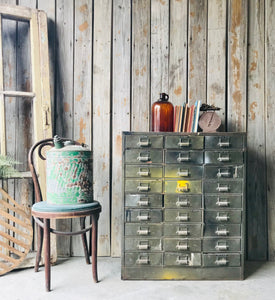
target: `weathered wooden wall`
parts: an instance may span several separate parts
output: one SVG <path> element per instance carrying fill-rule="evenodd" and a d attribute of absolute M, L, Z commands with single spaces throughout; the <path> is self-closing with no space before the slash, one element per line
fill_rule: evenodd
<path fill-rule="evenodd" d="M 16 3 L 46 10 L 48 17 L 51 70 L 51 91 L 54 115 L 54 133 L 81 141 L 92 147 L 94 155 L 94 196 L 103 206 L 99 227 L 99 255 L 120 255 L 122 217 L 121 178 L 121 130 L 148 131 L 150 127 L 150 108 L 160 92 L 169 93 L 171 102 L 176 105 L 189 101 L 193 103 L 197 99 L 221 107 L 222 131 L 248 131 L 247 203 L 247 258 L 253 260 L 275 260 L 275 167 L 275 145 L 273 135 L 275 116 L 275 95 L 273 84 L 275 77 L 275 0 L 84 0 L 21 0 Z M 60 240 L 60 254 L 69 254 L 63 245 L 71 245 L 71 255 L 82 255 L 79 240 Z M 21 33 L 16 40 L 6 38 L 13 50 L 18 49 L 21 37 Z M 20 82 L 21 70 L 19 68 L 16 77 L 11 77 L 10 82 Z M 12 153 L 22 154 L 16 143 L 10 148 Z M 3 2 L 15 4 L 16 0 L 9 0 Z M 60 226 L 75 226 L 75 224 L 64 224 Z M 25 113 L 21 109 L 20 116 Z"/>

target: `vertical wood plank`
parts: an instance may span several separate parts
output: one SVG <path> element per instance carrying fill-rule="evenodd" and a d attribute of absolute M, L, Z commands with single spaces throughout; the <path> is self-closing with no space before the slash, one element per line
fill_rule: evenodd
<path fill-rule="evenodd" d="M 149 131 L 149 118 L 151 109 L 150 106 L 150 1 L 146 0 L 133 0 L 132 5 L 132 97 L 131 120 L 131 129 L 134 131 Z"/>
<path fill-rule="evenodd" d="M 170 27 L 169 38 L 170 42 L 169 57 L 169 91 L 170 101 L 175 105 L 182 105 L 186 102 L 187 96 L 187 88 L 186 90 L 187 82 L 187 39 L 188 13 L 187 15 L 188 1 L 186 0 L 181 1 L 175 0 L 170 0 Z"/>
<path fill-rule="evenodd" d="M 228 17 L 229 22 L 228 29 L 228 117 L 227 115 L 228 123 L 228 131 L 246 131 L 246 116 L 247 108 L 246 101 L 247 71 L 247 24 L 248 20 L 247 11 L 247 0 L 229 0 Z"/>
<path fill-rule="evenodd" d="M 94 183 L 94 191 L 95 199 L 101 203 L 102 207 L 102 212 L 99 219 L 99 233 L 98 237 L 99 247 L 99 255 L 110 255 L 110 168 L 110 120 L 111 80 L 111 39 L 112 1 L 106 0 L 94 0 L 94 35 L 93 66 L 93 141 L 94 161 L 93 165 Z"/>
<path fill-rule="evenodd" d="M 159 94 L 163 92 L 167 93 L 169 92 L 168 85 L 168 66 L 169 44 L 169 0 L 151 0 L 151 101 L 154 102 L 159 99 Z"/>
<path fill-rule="evenodd" d="M 91 75 L 92 67 L 92 1 L 86 0 L 81 0 L 79 1 L 75 1 L 75 13 L 74 17 L 75 21 L 74 28 L 75 32 L 74 43 L 74 117 L 74 139 L 81 143 L 86 143 L 91 150 L 91 105 L 92 97 L 91 93 L 92 79 Z M 71 254 L 74 256 L 79 256 L 83 255 L 83 248 L 81 238 L 79 235 L 72 238 L 71 243 Z M 72 220 L 72 228 L 76 230 L 79 229 L 79 220 Z"/>
<path fill-rule="evenodd" d="M 219 129 L 220 131 L 224 131 L 226 122 L 225 118 L 226 114 L 226 38 L 227 34 L 226 29 L 226 16 L 227 10 L 226 1 L 222 0 L 208 0 L 208 35 L 207 58 L 207 103 L 214 105 L 221 108 L 221 110 L 217 112 L 222 121 L 222 125 Z"/>
<path fill-rule="evenodd" d="M 120 256 L 121 250 L 122 214 L 122 206 L 123 202 L 121 185 L 122 186 L 122 131 L 130 130 L 130 91 L 131 69 L 130 70 L 131 58 L 131 3 L 127 0 L 114 0 L 113 17 L 113 72 L 112 76 L 113 80 L 113 102 L 112 106 L 113 110 L 112 119 L 112 147 L 113 151 L 112 156 L 112 204 L 111 249 L 111 256 Z"/>
<path fill-rule="evenodd" d="M 73 89 L 74 65 L 73 63 L 74 59 L 74 30 L 73 32 L 74 24 L 74 1 L 57 0 L 56 3 L 56 77 L 55 113 L 56 131 L 55 131 L 58 135 L 69 138 L 73 138 L 73 115 L 74 111 L 73 106 L 73 97 L 74 93 Z M 65 256 L 70 256 L 70 245 L 71 237 L 59 236 L 57 238 L 57 245 L 58 255 Z M 71 221 L 67 220 L 58 221 L 56 226 L 62 230 L 71 230 Z"/>
<path fill-rule="evenodd" d="M 189 0 L 189 33 L 188 42 L 189 40 L 188 49 L 188 101 L 190 105 L 194 104 L 196 100 L 201 100 L 203 104 L 206 99 L 206 76 L 207 72 L 206 67 L 206 35 L 207 13 L 207 1 L 201 0 Z"/>
<path fill-rule="evenodd" d="M 267 256 L 267 235 L 266 196 L 266 163 L 265 159 L 266 143 L 264 131 L 265 133 L 265 73 L 264 60 L 265 52 L 264 45 L 265 37 L 264 33 L 265 17 L 265 11 L 264 1 L 258 0 L 250 0 L 249 5 L 248 59 L 248 87 L 247 91 L 248 95 L 248 105 L 247 128 L 248 132 L 247 141 L 248 152 L 247 159 L 247 173 L 254 176 L 247 176 L 247 236 L 248 240 L 247 247 L 247 258 L 251 260 L 266 260 Z"/>
<path fill-rule="evenodd" d="M 274 88 L 275 74 L 275 18 L 274 19 L 275 11 L 275 1 L 271 0 L 266 0 L 265 16 L 266 22 L 266 34 L 265 38 L 266 52 L 266 61 L 265 65 L 266 73 L 265 71 L 266 79 L 266 142 L 267 176 L 266 174 L 267 182 L 267 202 L 268 224 L 268 259 L 274 261 L 275 259 L 275 217 L 275 204 L 274 200 L 275 194 L 275 146 L 274 134 L 275 118 L 275 92 Z"/>

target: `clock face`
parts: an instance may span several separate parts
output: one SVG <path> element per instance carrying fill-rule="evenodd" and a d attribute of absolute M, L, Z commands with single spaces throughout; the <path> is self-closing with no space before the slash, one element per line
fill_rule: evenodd
<path fill-rule="evenodd" d="M 215 112 L 216 111 L 207 111 L 209 112 L 204 112 L 201 116 L 199 120 L 199 126 L 203 131 L 204 132 L 216 132 L 216 130 L 220 127 L 221 123 L 221 119 L 219 117 Z"/>

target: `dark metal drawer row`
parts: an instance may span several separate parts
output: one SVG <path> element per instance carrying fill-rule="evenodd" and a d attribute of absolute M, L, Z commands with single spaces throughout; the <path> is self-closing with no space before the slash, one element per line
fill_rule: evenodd
<path fill-rule="evenodd" d="M 243 135 L 223 136 L 225 135 L 215 136 L 187 136 L 171 135 L 167 136 L 163 135 L 143 135 L 125 135 L 125 148 L 163 148 L 190 149 L 204 149 L 202 148 L 211 149 L 220 149 L 241 148 L 245 148 L 245 141 Z"/>

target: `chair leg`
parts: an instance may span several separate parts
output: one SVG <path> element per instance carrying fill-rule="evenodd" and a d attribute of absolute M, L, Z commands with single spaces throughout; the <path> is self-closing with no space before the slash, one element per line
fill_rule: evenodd
<path fill-rule="evenodd" d="M 84 251 L 86 262 L 88 264 L 90 264 L 90 260 L 88 251 L 88 247 L 87 242 L 86 233 L 85 233 L 81 234 L 81 235 Z M 80 223 L 81 229 L 84 229 L 85 225 L 85 217 L 81 218 L 80 219 Z"/>
<path fill-rule="evenodd" d="M 92 227 L 89 232 L 89 256 L 92 256 Z M 90 217 L 90 224 L 92 224 L 92 214 Z"/>
<path fill-rule="evenodd" d="M 50 219 L 44 219 L 44 245 L 45 267 L 45 279 L 46 291 L 49 292 L 50 290 L 50 283 L 51 279 L 50 268 Z"/>
<path fill-rule="evenodd" d="M 39 268 L 39 266 L 41 259 L 41 255 L 43 243 L 43 231 L 42 227 L 40 227 L 37 223 L 36 229 L 37 227 L 37 253 L 35 263 L 35 272 L 38 272 Z"/>
<path fill-rule="evenodd" d="M 98 229 L 97 225 L 99 216 L 97 213 L 96 215 L 92 215 L 92 269 L 94 282 L 98 283 L 97 266 L 97 233 Z"/>

